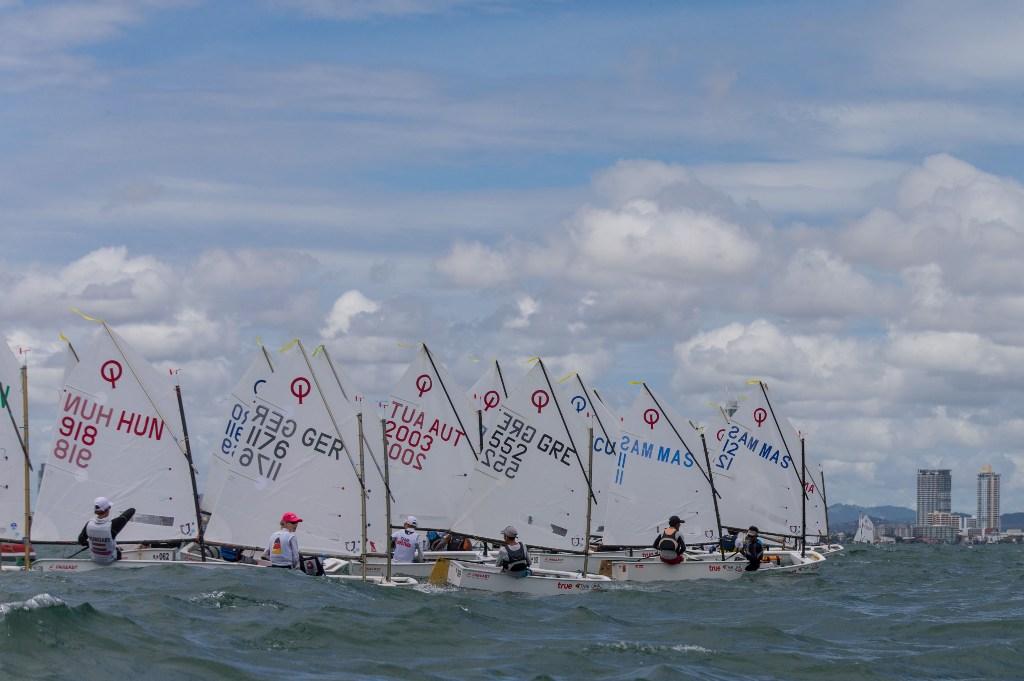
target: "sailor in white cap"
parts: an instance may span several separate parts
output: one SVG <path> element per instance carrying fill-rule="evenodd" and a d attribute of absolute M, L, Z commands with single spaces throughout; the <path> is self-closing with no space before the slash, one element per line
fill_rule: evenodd
<path fill-rule="evenodd" d="M 109 564 L 121 558 L 121 553 L 116 544 L 116 537 L 135 514 L 135 508 L 129 508 L 116 518 L 110 520 L 111 501 L 105 497 L 97 497 L 94 502 L 94 517 L 85 524 L 78 538 L 78 544 L 89 548 L 93 562 L 104 564 Z"/>
<path fill-rule="evenodd" d="M 417 530 L 418 521 L 415 516 L 409 515 L 406 520 L 402 529 L 395 531 L 392 535 L 393 554 L 392 559 L 396 562 L 405 563 L 422 562 L 425 548 L 425 541 Z"/>
<path fill-rule="evenodd" d="M 530 558 L 526 545 L 518 542 L 518 531 L 510 525 L 505 527 L 502 533 L 505 543 L 499 550 L 495 565 L 501 568 L 503 572 L 518 577 L 524 577 L 529 574 Z"/>

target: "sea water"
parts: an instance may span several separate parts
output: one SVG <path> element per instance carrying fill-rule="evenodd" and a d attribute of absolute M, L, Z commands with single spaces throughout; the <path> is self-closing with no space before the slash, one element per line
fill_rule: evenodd
<path fill-rule="evenodd" d="M 325 580 L 279 570 L 199 570 L 171 566 L 131 570 L 106 570 L 70 575 L 0 573 L 0 665 L 4 679 L 260 679 L 293 681 L 339 679 L 716 679 L 731 681 L 781 679 L 824 681 L 886 679 L 1024 679 L 1024 547 L 1010 544 L 978 547 L 897 545 L 886 547 L 850 547 L 811 575 L 762 575 L 737 581 L 613 586 L 609 591 L 544 598 L 423 587 L 400 589 Z"/>

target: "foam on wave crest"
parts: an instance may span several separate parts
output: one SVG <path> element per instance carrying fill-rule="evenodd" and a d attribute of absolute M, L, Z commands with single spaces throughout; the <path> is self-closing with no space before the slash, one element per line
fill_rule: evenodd
<path fill-rule="evenodd" d="M 0 603 L 0 616 L 4 616 L 11 612 L 21 610 L 27 611 L 45 608 L 65 606 L 65 602 L 61 598 L 44 593 L 32 597 L 23 601 L 16 601 Z"/>

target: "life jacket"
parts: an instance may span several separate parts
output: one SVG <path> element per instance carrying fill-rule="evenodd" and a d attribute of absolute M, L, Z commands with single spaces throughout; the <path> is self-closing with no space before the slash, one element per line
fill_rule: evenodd
<path fill-rule="evenodd" d="M 300 562 L 300 569 L 306 574 L 312 576 L 323 576 L 325 573 L 321 560 L 318 556 L 302 556 Z"/>
<path fill-rule="evenodd" d="M 526 571 L 529 567 L 529 562 L 527 555 L 525 544 L 520 543 L 518 549 L 513 549 L 509 546 L 505 546 L 508 559 L 508 563 L 504 565 L 504 570 L 509 572 L 520 573 Z"/>
<path fill-rule="evenodd" d="M 661 552 L 661 559 L 666 562 L 670 562 L 675 563 L 680 562 L 681 555 L 686 546 L 682 543 L 680 535 L 676 528 L 670 527 L 665 529 L 659 538 L 656 548 Z"/>
<path fill-rule="evenodd" d="M 241 561 L 242 553 L 240 548 L 232 546 L 221 546 L 219 549 L 219 557 L 226 562 L 237 562 Z"/>
<path fill-rule="evenodd" d="M 110 564 L 116 561 L 118 557 L 117 545 L 112 533 L 112 526 L 109 518 L 99 519 L 94 517 L 86 524 L 86 533 L 91 556 L 93 561 L 100 564 Z"/>
<path fill-rule="evenodd" d="M 282 529 L 272 534 L 270 543 L 269 558 L 272 565 L 279 567 L 292 567 L 295 563 L 293 558 L 297 560 L 298 556 L 293 556 L 291 538 L 294 535 L 290 531 Z"/>
<path fill-rule="evenodd" d="M 445 549 L 447 551 L 460 551 L 467 550 L 466 547 L 467 539 L 461 535 L 451 534 Z"/>

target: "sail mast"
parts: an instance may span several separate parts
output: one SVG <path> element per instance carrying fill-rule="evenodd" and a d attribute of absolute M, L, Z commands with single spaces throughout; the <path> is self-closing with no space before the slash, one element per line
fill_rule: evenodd
<path fill-rule="evenodd" d="M 366 581 L 367 557 L 367 519 L 366 488 L 364 484 L 360 491 L 362 529 L 361 540 L 361 559 L 362 565 L 361 570 L 362 580 Z M 363 420 L 362 413 L 358 413 L 357 418 L 358 436 L 359 444 L 358 449 L 360 478 L 365 478 L 365 460 L 363 434 Z"/>
<path fill-rule="evenodd" d="M 28 371 L 26 358 L 26 364 L 21 369 L 23 424 L 24 434 L 22 440 L 24 456 L 24 516 L 25 528 L 23 533 L 24 567 L 27 572 L 31 567 L 31 522 L 30 491 L 31 469 L 29 443 L 28 389 Z"/>
<path fill-rule="evenodd" d="M 587 507 L 586 514 L 586 527 L 584 535 L 584 551 L 583 574 L 585 577 L 588 572 L 588 567 L 590 551 L 590 540 L 592 513 L 593 504 L 592 500 L 594 496 L 593 491 L 590 487 L 590 480 L 592 480 L 593 470 L 593 457 L 594 453 L 593 440 L 593 425 L 588 426 L 588 473 L 587 477 L 588 485 Z"/>
<path fill-rule="evenodd" d="M 714 507 L 718 529 L 719 540 L 718 542 L 723 561 L 725 559 L 724 548 L 722 541 L 722 527 L 718 501 L 718 494 L 715 488 L 714 481 L 714 477 L 711 466 L 709 451 L 703 429 L 701 429 L 700 436 L 705 457 L 707 468 L 710 474 L 710 482 Z"/>
<path fill-rule="evenodd" d="M 806 538 L 807 534 L 806 519 L 807 502 L 806 487 L 806 474 L 805 451 L 805 442 L 803 437 L 800 438 L 801 448 L 801 483 L 805 493 L 802 498 L 802 527 L 801 550 L 801 556 L 806 556 Z"/>
<path fill-rule="evenodd" d="M 385 525 L 386 581 L 391 583 L 392 573 L 391 529 L 391 494 L 389 482 L 389 461 L 390 457 L 386 454 L 387 450 L 387 446 L 386 419 L 381 418 L 381 426 L 382 440 L 385 453 L 384 460 L 385 506 L 386 520 Z"/>
<path fill-rule="evenodd" d="M 176 383 L 175 391 L 182 427 L 183 440 L 185 449 L 185 454 L 188 464 L 197 524 L 198 540 L 201 553 L 201 561 L 206 563 L 206 552 L 204 536 L 205 529 L 202 522 L 195 470 L 190 446 L 186 420 L 181 393 L 180 383 Z"/>

